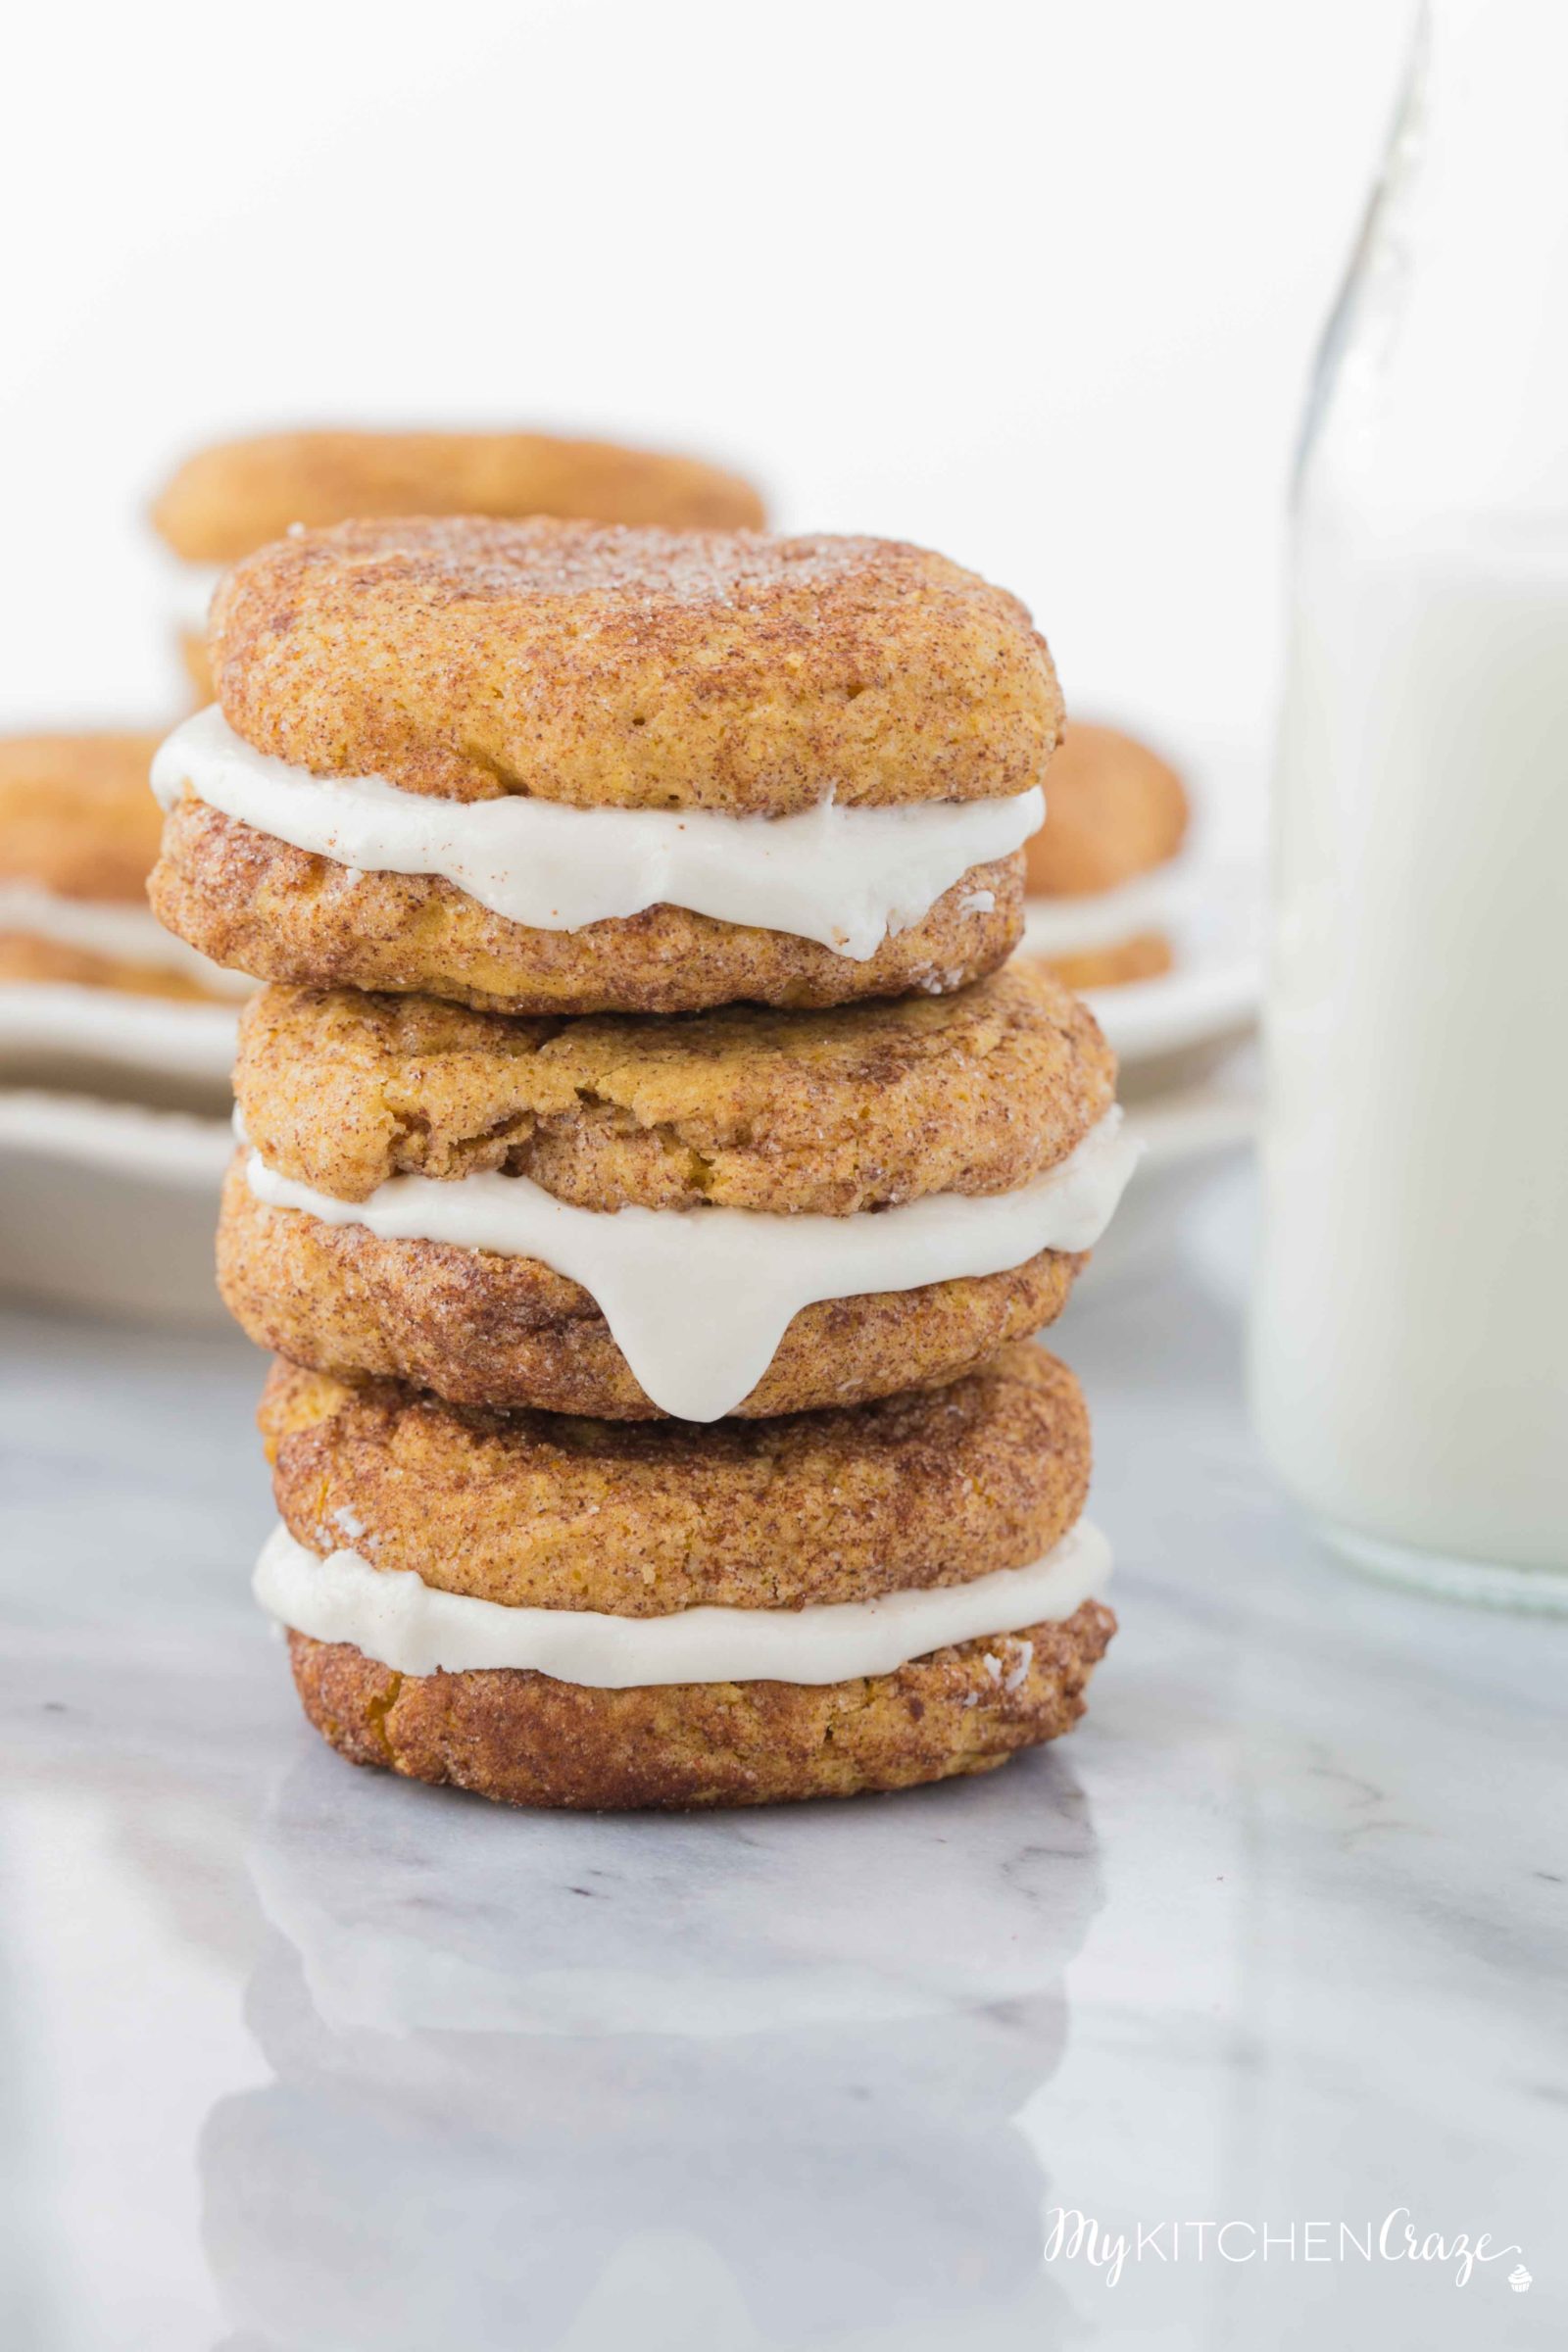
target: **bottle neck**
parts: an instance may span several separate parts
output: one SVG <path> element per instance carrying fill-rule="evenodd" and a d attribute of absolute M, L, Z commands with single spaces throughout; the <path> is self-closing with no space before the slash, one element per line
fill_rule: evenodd
<path fill-rule="evenodd" d="M 1351 277 L 1326 345 L 1315 425 L 1302 472 L 1305 501 L 1353 493 L 1391 511 L 1429 512 L 1437 501 L 1451 514 L 1555 524 L 1557 537 L 1568 536 L 1568 55 L 1566 0 L 1426 0 L 1417 32 L 1410 79 Z"/>

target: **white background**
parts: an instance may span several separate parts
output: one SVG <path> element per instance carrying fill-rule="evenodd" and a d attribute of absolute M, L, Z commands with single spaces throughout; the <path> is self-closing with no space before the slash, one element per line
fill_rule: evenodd
<path fill-rule="evenodd" d="M 1308 364 L 1382 148 L 1411 0 L 534 0 L 230 7 L 30 8 L 8 31 L 0 149 L 8 331 L 0 367 L 5 529 L 0 584 L 0 724 L 158 715 L 176 691 L 156 607 L 157 571 L 137 512 L 162 471 L 196 439 L 293 421 L 551 422 L 720 455 L 757 473 L 786 525 L 867 528 L 931 542 L 1024 593 L 1053 642 L 1072 708 L 1125 712 L 1176 742 L 1213 735 L 1264 742 L 1273 693 L 1284 491 Z"/>

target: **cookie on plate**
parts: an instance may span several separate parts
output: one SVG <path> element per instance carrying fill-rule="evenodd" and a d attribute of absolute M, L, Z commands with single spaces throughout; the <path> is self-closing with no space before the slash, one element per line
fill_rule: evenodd
<path fill-rule="evenodd" d="M 537 432 L 294 430 L 222 443 L 196 451 L 180 465 L 155 500 L 150 520 L 172 558 L 172 599 L 184 660 L 200 702 L 212 700 L 213 686 L 206 645 L 207 607 L 224 567 L 299 526 L 324 526 L 352 519 L 425 514 L 562 517 L 638 525 L 714 529 L 759 527 L 765 519 L 761 498 L 749 481 L 701 460 Z"/>
<path fill-rule="evenodd" d="M 40 984 L 198 1002 L 246 992 L 246 986 L 161 927 L 147 905 L 147 878 L 158 853 L 161 819 L 147 780 L 159 736 L 132 731 L 26 735 L 0 739 L 0 987 Z"/>
<path fill-rule="evenodd" d="M 1093 989 L 1155 977 L 1171 969 L 1174 955 L 1170 926 L 1178 909 L 1184 871 L 1179 862 L 1191 816 L 1188 797 L 1179 773 L 1150 747 L 1115 728 L 1073 719 L 1052 765 L 1046 822 L 1026 848 L 1025 954 L 1042 958 L 1069 987 Z"/>

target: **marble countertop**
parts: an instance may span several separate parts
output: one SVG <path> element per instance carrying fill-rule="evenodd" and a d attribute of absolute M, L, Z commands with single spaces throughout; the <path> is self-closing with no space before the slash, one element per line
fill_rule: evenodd
<path fill-rule="evenodd" d="M 238 1339 L 188 1338 L 9 1309 L 0 1315 L 6 1617 L 0 1790 L 0 2342 L 24 2352 L 746 2352 L 754 2346 L 941 2352 L 1535 2346 L 1564 2340 L 1563 1699 L 1568 1627 L 1470 1613 L 1358 1583 L 1314 1550 L 1252 1456 L 1239 1401 L 1238 1197 L 1221 1191 L 1163 1269 L 1079 1298 L 1058 1337 L 1097 1412 L 1097 1516 L 1118 1543 L 1121 1630 L 1078 1735 L 981 1783 L 837 1807 L 672 1821 L 528 1817 L 351 1770 L 303 1726 L 279 1650 L 248 1602 L 247 1567 L 270 1516 L 251 1417 L 261 1367 Z"/>

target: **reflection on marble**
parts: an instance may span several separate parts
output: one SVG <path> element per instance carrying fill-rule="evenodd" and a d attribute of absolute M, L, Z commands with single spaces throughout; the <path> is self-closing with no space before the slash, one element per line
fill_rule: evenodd
<path fill-rule="evenodd" d="M 1054 1984 L 1081 1941 L 1096 1901 L 1092 1836 L 1065 1745 L 1029 1758 L 1023 1771 L 894 1799 L 648 1820 L 517 1814 L 507 1831 L 506 1877 L 497 1879 L 495 1814 L 483 1804 L 367 1775 L 345 1819 L 340 1765 L 315 1750 L 291 1775 L 247 1858 L 266 1916 L 297 1948 L 315 2006 L 331 2029 L 397 2034 L 419 2028 L 566 2035 L 660 2034 L 709 2039 L 799 2027 L 921 2017 L 1019 1999 Z"/>
<path fill-rule="evenodd" d="M 1478 1616 L 1362 1585 L 1316 1552 L 1265 1481 L 1239 1417 L 1237 1314 L 1245 1202 L 1216 1192 L 1183 1257 L 1144 1287 L 1082 1288 L 1058 1334 L 1097 1413 L 1097 1513 L 1116 1536 L 1121 1631 L 1073 1740 L 972 1786 L 795 1812 L 650 1823 L 525 1816 L 352 1771 L 302 1726 L 278 1646 L 251 1610 L 245 1577 L 270 1512 L 250 1421 L 261 1366 L 240 1345 L 0 1313 L 0 2345 L 25 2352 L 1055 2352 L 1097 2343 L 1119 2352 L 1554 2352 L 1567 2333 L 1562 2227 L 1565 1628 Z M 1518 2243 L 1534 2283 L 1515 2294 L 1500 2271 L 1304 2260 L 1130 2259 L 1115 2286 L 1084 2260 L 1045 2261 L 1048 2211 L 1062 2202 L 1115 2232 L 1225 2218 L 1283 2231 L 1410 2208 L 1422 2228 Z"/>
<path fill-rule="evenodd" d="M 905 2326 L 1004 2306 L 1038 2279 L 1043 2179 L 1038 2159 L 1009 2118 L 1050 2080 L 1065 2036 L 1061 1978 L 1098 1901 L 1096 1857 L 1079 1791 L 1053 1757 L 1027 1762 L 1028 1805 L 1001 1780 L 876 1804 L 649 1824 L 574 1818 L 518 1820 L 498 1878 L 494 1815 L 462 1799 L 372 1783 L 346 1822 L 338 1760 L 322 1752 L 297 1766 L 252 1849 L 253 1876 L 275 1934 L 252 1984 L 247 2015 L 276 2082 L 218 2105 L 201 2147 L 208 2253 L 235 2323 L 274 2346 L 413 2352 L 471 2335 L 530 2349 L 558 2343 L 624 2251 L 654 2235 L 692 2239 L 725 2278 L 758 2340 L 838 2342 L 852 2331 L 896 2344 Z M 384 2256 L 414 2232 L 438 2233 L 447 2259 L 412 2273 Z"/>

